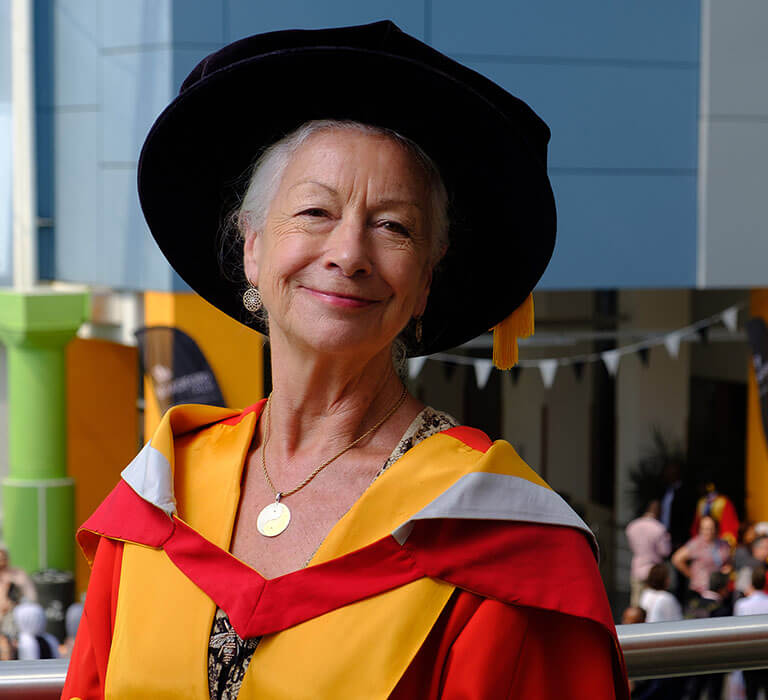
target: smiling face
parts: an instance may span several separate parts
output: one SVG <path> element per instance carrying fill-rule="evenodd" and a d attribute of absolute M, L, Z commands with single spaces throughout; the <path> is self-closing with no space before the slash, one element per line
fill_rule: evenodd
<path fill-rule="evenodd" d="M 270 319 L 270 336 L 282 335 L 292 343 L 324 353 L 355 353 L 362 361 L 388 347 L 412 317 L 424 314 L 431 278 L 430 251 L 429 193 L 422 168 L 401 145 L 384 136 L 346 129 L 314 133 L 291 157 L 267 214 L 263 231 L 248 231 L 245 238 L 244 259 L 246 276 L 260 291 Z"/>

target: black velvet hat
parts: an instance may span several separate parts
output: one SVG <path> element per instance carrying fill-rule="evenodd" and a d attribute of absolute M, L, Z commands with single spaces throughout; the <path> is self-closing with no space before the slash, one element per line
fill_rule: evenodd
<path fill-rule="evenodd" d="M 488 79 L 445 56 L 386 21 L 362 26 L 321 30 L 290 30 L 257 35 L 230 44 L 201 61 L 185 80 L 178 96 L 161 114 L 150 131 L 140 157 L 138 179 L 140 201 L 151 232 L 175 271 L 200 295 L 233 318 L 258 330 L 264 330 L 243 307 L 242 295 L 247 285 L 244 275 L 230 272 L 242 268 L 242 246 L 222 251 L 221 237 L 227 215 L 243 192 L 250 166 L 265 148 L 310 119 L 353 120 L 393 130 L 415 141 L 435 162 L 449 191 L 451 220 L 449 250 L 435 272 L 423 323 L 422 341 L 406 337 L 409 356 L 432 353 L 456 346 L 495 327 L 494 360 L 498 366 L 511 366 L 516 360 L 516 337 L 532 333 L 531 292 L 545 270 L 553 251 L 556 223 L 554 200 L 546 169 L 549 128 L 527 105 Z"/>

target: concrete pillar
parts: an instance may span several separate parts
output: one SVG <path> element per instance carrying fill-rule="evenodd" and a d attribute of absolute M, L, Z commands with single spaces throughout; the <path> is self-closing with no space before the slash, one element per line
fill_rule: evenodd
<path fill-rule="evenodd" d="M 42 288 L 29 291 L 0 290 L 0 340 L 6 345 L 8 366 L 9 476 L 2 481 L 2 493 L 4 504 L 4 535 L 13 563 L 28 571 L 49 567 L 67 570 L 74 569 L 74 482 L 67 474 L 66 425 L 66 362 L 65 347 L 87 316 L 89 296 L 83 292 L 62 292 Z"/>

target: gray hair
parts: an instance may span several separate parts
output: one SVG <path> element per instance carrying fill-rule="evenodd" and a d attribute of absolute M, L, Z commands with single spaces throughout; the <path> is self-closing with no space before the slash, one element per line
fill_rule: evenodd
<path fill-rule="evenodd" d="M 235 214 L 234 223 L 242 238 L 250 231 L 261 231 L 264 227 L 268 210 L 276 194 L 288 163 L 297 150 L 314 134 L 334 130 L 356 131 L 386 137 L 403 147 L 421 167 L 427 180 L 430 194 L 431 250 L 430 262 L 434 267 L 447 247 L 449 222 L 447 191 L 437 167 L 433 161 L 416 143 L 394 131 L 349 120 L 313 120 L 305 123 L 264 150 L 254 164 L 248 185 L 241 203 Z"/>

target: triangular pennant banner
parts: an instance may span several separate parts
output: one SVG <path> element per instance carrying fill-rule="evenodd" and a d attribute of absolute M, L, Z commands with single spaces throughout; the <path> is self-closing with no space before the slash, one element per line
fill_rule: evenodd
<path fill-rule="evenodd" d="M 408 372 L 409 378 L 413 379 L 419 375 L 427 359 L 426 355 L 418 357 L 409 358 L 408 363 Z"/>
<path fill-rule="evenodd" d="M 493 365 L 491 360 L 476 359 L 473 363 L 476 376 L 477 385 L 481 390 L 485 387 L 488 381 Z"/>
<path fill-rule="evenodd" d="M 697 333 L 699 337 L 702 344 L 707 344 L 709 340 L 709 327 L 705 326 L 697 329 Z"/>
<path fill-rule="evenodd" d="M 558 362 L 556 359 L 547 359 L 539 361 L 539 367 L 543 382 L 546 388 L 550 388 L 553 384 L 557 370 Z"/>
<path fill-rule="evenodd" d="M 678 332 L 674 332 L 667 335 L 664 339 L 664 344 L 670 356 L 674 358 L 678 358 L 680 345 L 683 336 Z"/>
<path fill-rule="evenodd" d="M 615 376 L 617 372 L 621 356 L 619 350 L 609 350 L 601 353 L 601 357 L 610 375 Z"/>
<path fill-rule="evenodd" d="M 737 305 L 723 311 L 721 317 L 724 324 L 731 333 L 736 332 L 738 325 L 738 320 L 739 308 Z"/>
<path fill-rule="evenodd" d="M 646 347 L 638 348 L 638 354 L 643 366 L 648 367 L 649 365 L 649 358 L 650 348 Z"/>

